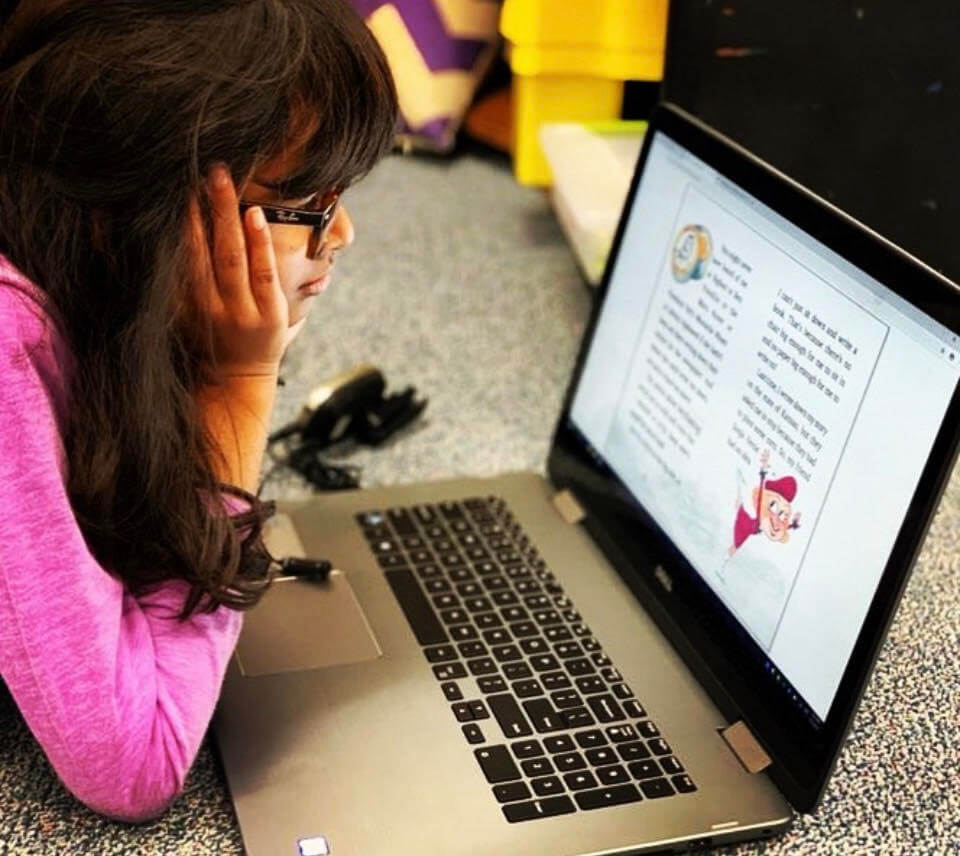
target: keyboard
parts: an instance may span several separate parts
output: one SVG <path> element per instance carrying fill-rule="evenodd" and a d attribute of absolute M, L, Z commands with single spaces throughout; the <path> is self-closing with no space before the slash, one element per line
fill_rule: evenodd
<path fill-rule="evenodd" d="M 458 727 L 506 821 L 516 822 L 692 793 L 697 788 L 665 738 L 623 678 L 500 497 L 476 497 L 460 501 L 364 511 L 356 518 L 423 652 L 425 663 L 438 682 L 438 702 L 449 706 L 451 727 Z"/>

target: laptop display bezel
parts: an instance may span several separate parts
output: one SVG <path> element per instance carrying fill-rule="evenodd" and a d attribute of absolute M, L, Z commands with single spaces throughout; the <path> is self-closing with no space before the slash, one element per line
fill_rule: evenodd
<path fill-rule="evenodd" d="M 548 473 L 556 486 L 571 489 L 588 512 L 584 525 L 730 720 L 744 720 L 773 759 L 769 774 L 798 811 L 812 811 L 819 802 L 957 455 L 960 438 L 960 389 L 954 392 L 826 719 L 822 723 L 791 701 L 783 683 L 766 668 L 761 651 L 690 564 L 598 456 L 571 421 L 571 408 L 615 266 L 630 210 L 655 136 L 663 133 L 788 220 L 954 332 L 960 333 L 960 288 L 675 106 L 661 103 L 652 117 L 563 407 L 548 458 Z"/>

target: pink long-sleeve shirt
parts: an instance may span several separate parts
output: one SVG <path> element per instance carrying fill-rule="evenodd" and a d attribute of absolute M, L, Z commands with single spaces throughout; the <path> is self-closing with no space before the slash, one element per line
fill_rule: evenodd
<path fill-rule="evenodd" d="M 241 627 L 241 613 L 223 608 L 182 621 L 176 619 L 186 592 L 186 583 L 168 582 L 148 596 L 135 597 L 91 557 L 65 492 L 66 465 L 61 437 L 64 426 L 70 358 L 65 342 L 39 306 L 44 296 L 0 255 L 0 674 L 61 781 L 78 799 L 96 811 L 122 820 L 145 820 L 162 812 L 180 791 L 212 715 L 226 667 Z M 10 285 L 11 281 L 35 295 L 32 300 Z"/>

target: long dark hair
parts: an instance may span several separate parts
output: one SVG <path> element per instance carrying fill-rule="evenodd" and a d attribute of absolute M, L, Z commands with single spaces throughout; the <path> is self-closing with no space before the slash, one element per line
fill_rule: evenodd
<path fill-rule="evenodd" d="M 135 592 L 167 579 L 184 579 L 191 585 L 182 616 L 223 605 L 243 609 L 256 603 L 264 588 L 263 552 L 250 550 L 225 514 L 211 513 L 211 502 L 223 499 L 211 465 L 211 441 L 200 420 L 193 393 L 208 379 L 208 368 L 175 319 L 188 300 L 189 240 L 184 227 L 190 195 L 204 198 L 204 178 L 212 162 L 227 162 L 238 185 L 262 163 L 286 150 L 306 125 L 313 131 L 295 175 L 277 189 L 282 197 L 295 198 L 359 179 L 388 150 L 395 127 L 396 95 L 382 51 L 346 0 L 25 0 L 0 7 L 0 251 L 45 293 L 50 316 L 59 323 L 74 358 L 65 441 L 68 498 L 93 556 Z"/>

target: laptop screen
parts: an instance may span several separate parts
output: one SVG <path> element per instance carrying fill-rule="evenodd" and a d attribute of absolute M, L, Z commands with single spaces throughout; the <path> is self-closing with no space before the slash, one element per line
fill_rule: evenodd
<path fill-rule="evenodd" d="M 767 667 L 815 720 L 825 721 L 960 376 L 960 346 L 957 336 L 786 219 L 658 129 L 653 138 L 608 281 L 606 295 L 568 412 L 574 427 L 668 537 L 766 657 Z"/>

